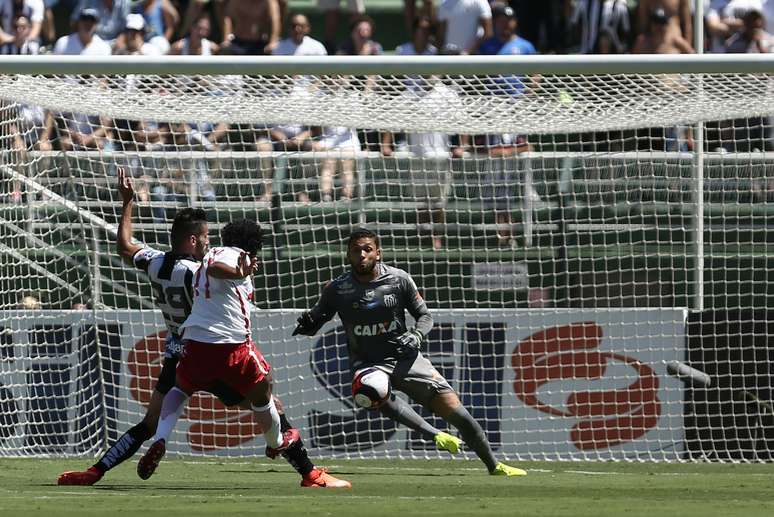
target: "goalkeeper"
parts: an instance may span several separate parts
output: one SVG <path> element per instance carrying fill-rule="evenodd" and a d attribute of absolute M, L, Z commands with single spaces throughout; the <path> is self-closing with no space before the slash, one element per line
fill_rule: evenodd
<path fill-rule="evenodd" d="M 338 312 L 347 336 L 350 365 L 353 372 L 369 367 L 376 367 L 389 375 L 392 386 L 457 428 L 466 445 L 478 455 L 492 475 L 507 476 L 527 475 L 525 471 L 496 461 L 487 438 L 482 428 L 462 405 L 457 395 L 446 380 L 419 351 L 434 322 L 412 278 L 403 270 L 383 264 L 378 234 L 365 229 L 359 229 L 350 234 L 346 253 L 352 269 L 326 285 L 317 304 L 309 311 L 303 313 L 293 334 L 313 335 Z M 428 426 L 406 403 L 392 396 L 379 410 L 386 416 L 426 434 Z M 405 310 L 410 312 L 416 322 L 413 328 L 406 327 Z"/>

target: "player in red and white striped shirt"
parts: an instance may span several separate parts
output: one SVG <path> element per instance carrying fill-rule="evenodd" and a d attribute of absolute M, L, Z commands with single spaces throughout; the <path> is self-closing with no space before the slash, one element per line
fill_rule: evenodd
<path fill-rule="evenodd" d="M 271 367 L 251 339 L 250 304 L 254 292 L 251 276 L 257 266 L 256 255 L 261 246 L 261 228 L 255 221 L 245 219 L 229 223 L 222 230 L 222 247 L 211 248 L 204 257 L 193 283 L 194 293 L 191 313 L 180 328 L 185 349 L 177 370 L 176 386 L 165 396 L 154 442 L 138 463 L 138 471 L 144 479 L 155 470 L 165 453 L 167 439 L 188 397 L 198 390 L 210 391 L 224 385 L 243 395 L 249 402 L 262 428 L 266 444 L 266 455 L 272 459 L 282 453 L 293 463 L 294 456 L 308 464 L 303 473 L 302 486 L 331 487 L 352 487 L 348 481 L 338 479 L 320 469 L 314 469 L 304 451 L 299 431 L 293 427 L 282 430 L 282 421 L 272 396 Z"/>

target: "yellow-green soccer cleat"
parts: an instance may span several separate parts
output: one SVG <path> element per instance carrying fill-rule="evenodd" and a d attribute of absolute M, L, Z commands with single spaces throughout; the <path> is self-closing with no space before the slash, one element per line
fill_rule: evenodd
<path fill-rule="evenodd" d="M 503 463 L 498 462 L 494 470 L 489 474 L 496 476 L 504 476 L 508 477 L 515 476 L 526 476 L 527 472 L 521 469 L 507 465 Z"/>
<path fill-rule="evenodd" d="M 447 451 L 452 454 L 456 454 L 460 449 L 460 445 L 462 444 L 462 440 L 448 433 L 444 432 L 440 432 L 434 436 L 434 441 L 438 449 Z"/>

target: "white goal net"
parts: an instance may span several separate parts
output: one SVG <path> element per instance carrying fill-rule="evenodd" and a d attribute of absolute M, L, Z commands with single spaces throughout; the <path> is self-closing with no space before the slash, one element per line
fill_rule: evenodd
<path fill-rule="evenodd" d="M 774 294 L 770 285 L 774 182 L 770 115 L 774 113 L 774 60 L 646 60 L 606 64 L 604 60 L 431 58 L 369 62 L 357 59 L 244 61 L 224 59 L 154 61 L 0 61 L 0 165 L 0 455 L 95 455 L 142 418 L 161 366 L 165 328 L 146 275 L 118 257 L 114 241 L 122 204 L 116 188 L 116 168 L 125 168 L 136 190 L 134 237 L 144 245 L 168 251 L 170 224 L 176 210 L 190 205 L 207 210 L 213 246 L 226 222 L 245 217 L 257 220 L 266 232 L 252 315 L 255 339 L 274 368 L 275 391 L 315 457 L 435 457 L 441 454 L 421 436 L 352 403 L 345 338 L 336 319 L 313 338 L 290 336 L 299 312 L 314 305 L 323 285 L 346 270 L 344 246 L 351 230 L 364 226 L 380 233 L 385 261 L 411 273 L 436 320 L 424 351 L 482 425 L 499 456 L 512 459 L 719 460 L 769 460 L 774 432 L 771 359 L 765 315 Z M 226 408 L 206 393 L 194 395 L 167 448 L 175 453 L 235 456 L 262 454 L 263 440 L 250 412 Z M 447 431 L 448 424 L 415 406 L 433 425 Z"/>

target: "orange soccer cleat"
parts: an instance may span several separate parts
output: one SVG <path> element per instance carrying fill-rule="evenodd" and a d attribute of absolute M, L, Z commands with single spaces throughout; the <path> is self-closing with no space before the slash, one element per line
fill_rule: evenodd
<path fill-rule="evenodd" d="M 351 488 L 352 486 L 350 482 L 342 479 L 339 479 L 331 475 L 324 469 L 314 468 L 308 475 L 304 476 L 301 482 L 301 487 L 322 488 Z"/>
<path fill-rule="evenodd" d="M 294 444 L 301 440 L 299 431 L 294 428 L 290 428 L 283 433 L 283 443 L 279 447 L 273 448 L 267 446 L 265 452 L 266 456 L 273 460 L 284 451 Z"/>
<path fill-rule="evenodd" d="M 95 467 L 91 467 L 85 471 L 70 471 L 62 473 L 58 478 L 57 483 L 59 485 L 73 485 L 88 486 L 93 485 L 99 481 L 103 477 L 103 473 Z"/>
<path fill-rule="evenodd" d="M 143 456 L 139 459 L 137 466 L 137 474 L 141 479 L 146 480 L 152 476 L 166 452 L 165 439 L 159 439 L 151 445 Z"/>

